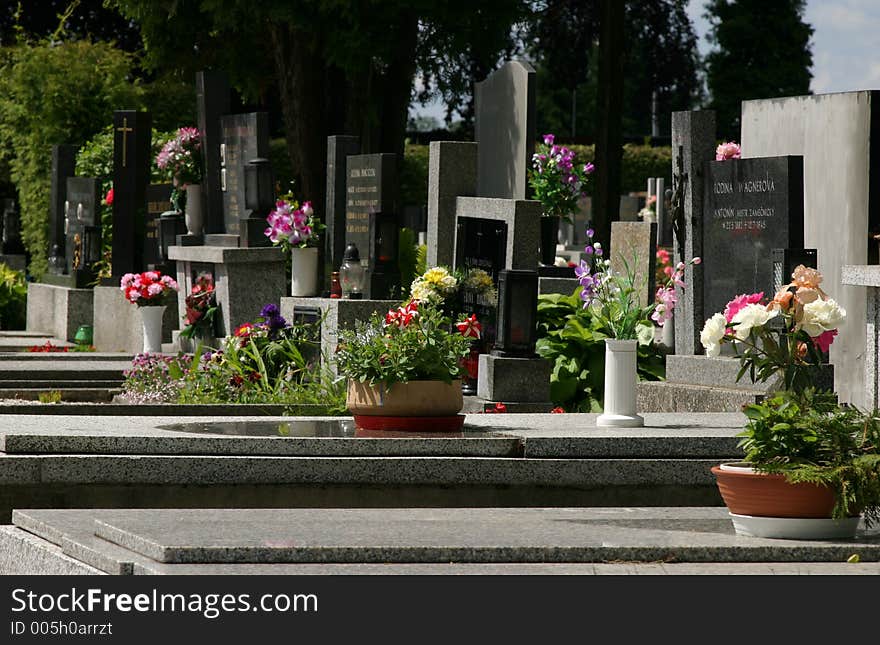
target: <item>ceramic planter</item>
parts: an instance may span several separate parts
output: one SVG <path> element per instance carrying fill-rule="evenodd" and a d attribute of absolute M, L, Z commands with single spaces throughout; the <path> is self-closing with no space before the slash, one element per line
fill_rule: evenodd
<path fill-rule="evenodd" d="M 626 340 L 606 339 L 603 413 L 597 419 L 597 427 L 639 427 L 644 425 L 644 419 L 637 412 L 636 400 L 637 384 L 637 340 Z"/>
<path fill-rule="evenodd" d="M 309 297 L 318 295 L 318 247 L 308 247 L 304 248 L 294 247 L 291 251 L 291 297 Z"/>
<path fill-rule="evenodd" d="M 141 318 L 143 330 L 143 353 L 160 353 L 162 350 L 161 346 L 162 338 L 162 326 L 163 318 L 166 307 L 164 304 L 160 306 L 142 306 L 138 308 Z"/>
<path fill-rule="evenodd" d="M 821 539 L 854 537 L 859 520 L 858 516 L 836 520 L 831 518 L 835 503 L 835 494 L 832 489 L 808 483 L 793 484 L 786 481 L 784 475 L 757 473 L 746 463 L 728 463 L 712 467 L 721 496 L 729 510 L 737 533 L 751 536 L 796 539 Z"/>
<path fill-rule="evenodd" d="M 188 235 L 201 235 L 204 228 L 204 221 L 202 205 L 202 197 L 200 184 L 189 184 L 186 188 L 185 222 Z"/>
<path fill-rule="evenodd" d="M 382 384 L 371 385 L 352 380 L 348 384 L 347 397 L 348 410 L 354 415 L 373 416 L 398 416 L 435 417 L 457 415 L 463 407 L 463 400 L 460 380 L 455 380 L 450 383 L 439 381 L 412 381 L 405 383 L 395 383 L 390 386 Z"/>

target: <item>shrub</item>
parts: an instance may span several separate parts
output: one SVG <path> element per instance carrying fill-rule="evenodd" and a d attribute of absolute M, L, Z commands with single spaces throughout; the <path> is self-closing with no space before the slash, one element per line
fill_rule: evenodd
<path fill-rule="evenodd" d="M 4 263 L 0 263 L 0 329 L 17 330 L 26 329 L 26 310 L 27 286 L 24 273 L 10 267 Z"/>
<path fill-rule="evenodd" d="M 47 239 L 52 145 L 61 143 L 82 144 L 93 136 L 103 124 L 111 122 L 113 110 L 124 108 L 139 109 L 142 105 L 142 91 L 138 82 L 132 80 L 132 56 L 106 43 L 84 41 L 57 43 L 20 44 L 8 49 L 0 66 L 0 153 L 8 157 L 12 180 L 17 185 L 22 219 L 22 239 L 31 256 L 30 273 L 39 278 L 47 268 Z"/>

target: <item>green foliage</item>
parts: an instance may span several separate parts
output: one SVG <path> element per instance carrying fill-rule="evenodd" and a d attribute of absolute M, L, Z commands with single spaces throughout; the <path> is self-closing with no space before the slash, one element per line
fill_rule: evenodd
<path fill-rule="evenodd" d="M 792 483 L 807 482 L 832 488 L 838 497 L 833 517 L 846 517 L 861 511 L 869 524 L 880 521 L 880 412 L 866 413 L 855 408 L 838 405 L 835 395 L 809 389 L 802 392 L 782 391 L 759 403 L 745 406 L 743 411 L 748 419 L 739 444 L 746 452 L 745 460 L 760 472 L 781 473 Z"/>
<path fill-rule="evenodd" d="M 535 348 L 539 355 L 553 362 L 551 378 L 551 399 L 554 405 L 563 407 L 567 412 L 601 412 L 604 389 L 604 373 L 605 339 L 611 337 L 598 320 L 582 307 L 579 286 L 572 295 L 554 294 L 541 294 L 538 301 L 538 340 Z M 639 343 L 637 353 L 637 369 L 640 380 L 662 380 L 666 374 L 663 355 L 653 343 Z"/>
<path fill-rule="evenodd" d="M 740 132 L 741 104 L 743 100 L 810 94 L 812 58 L 809 44 L 814 29 L 803 21 L 805 0 L 781 0 L 771 3 L 760 0 L 711 0 L 705 4 L 705 16 L 711 24 L 708 39 L 717 47 L 706 56 L 708 90 L 711 95 L 711 107 L 717 111 L 718 135 L 727 140 L 739 140 Z"/>
<path fill-rule="evenodd" d="M 399 175 L 400 185 L 400 197 L 402 205 L 421 205 L 427 203 L 429 152 L 429 146 L 412 144 L 408 143 L 405 148 Z"/>
<path fill-rule="evenodd" d="M 26 312 L 27 284 L 23 273 L 12 268 L 4 263 L 0 263 L 0 329 L 9 330 L 18 330 L 25 329 L 26 323 Z"/>
<path fill-rule="evenodd" d="M 374 384 L 381 382 L 388 384 L 413 380 L 440 380 L 448 383 L 462 375 L 461 359 L 469 352 L 471 340 L 454 330 L 450 320 L 435 306 L 427 302 L 417 304 L 417 313 L 385 326 L 384 318 L 375 313 L 368 322 L 358 321 L 354 327 L 340 331 L 340 340 L 335 359 L 339 373 L 351 379 Z"/>
<path fill-rule="evenodd" d="M 415 274 L 420 275 L 424 274 L 427 269 L 427 244 L 422 244 L 417 247 L 416 255 Z"/>
<path fill-rule="evenodd" d="M 283 138 L 270 139 L 269 146 L 269 159 L 271 163 L 275 181 L 277 194 L 281 194 L 287 192 L 293 192 L 294 175 L 290 158 L 288 152 L 286 140 Z"/>
<path fill-rule="evenodd" d="M 59 390 L 55 390 L 51 391 L 42 392 L 38 393 L 38 399 L 40 403 L 47 404 L 53 404 L 61 402 L 62 398 L 62 394 Z"/>
<path fill-rule="evenodd" d="M 17 185 L 21 209 L 23 242 L 31 255 L 30 273 L 38 277 L 47 269 L 47 244 L 51 156 L 51 145 L 62 143 L 82 144 L 96 134 L 103 124 L 111 122 L 113 110 L 121 107 L 138 108 L 143 107 L 142 90 L 139 83 L 131 81 L 132 61 L 129 55 L 105 43 L 92 43 L 86 40 L 52 45 L 47 43 L 18 45 L 5 52 L 0 63 L 0 154 L 8 159 L 12 180 Z"/>
<path fill-rule="evenodd" d="M 404 227 L 400 229 L 399 235 L 398 262 L 398 266 L 401 278 L 401 287 L 411 284 L 416 275 L 416 268 L 418 261 L 417 255 L 418 249 L 416 233 L 412 230 Z"/>

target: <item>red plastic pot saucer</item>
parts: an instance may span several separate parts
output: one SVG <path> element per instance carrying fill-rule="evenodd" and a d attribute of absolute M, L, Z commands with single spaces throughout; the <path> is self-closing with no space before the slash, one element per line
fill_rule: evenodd
<path fill-rule="evenodd" d="M 397 416 L 352 415 L 357 429 L 370 432 L 413 432 L 436 433 L 458 433 L 462 430 L 465 418 L 463 414 L 448 416 L 431 416 L 427 417 Z"/>

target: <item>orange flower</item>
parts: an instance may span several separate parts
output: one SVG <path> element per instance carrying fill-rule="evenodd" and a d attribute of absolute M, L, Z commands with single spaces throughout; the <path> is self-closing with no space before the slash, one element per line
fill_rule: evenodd
<path fill-rule="evenodd" d="M 817 270 L 813 268 L 809 268 L 801 264 L 796 267 L 792 273 L 793 285 L 799 287 L 804 287 L 812 289 L 818 289 L 823 280 L 822 274 Z"/>

